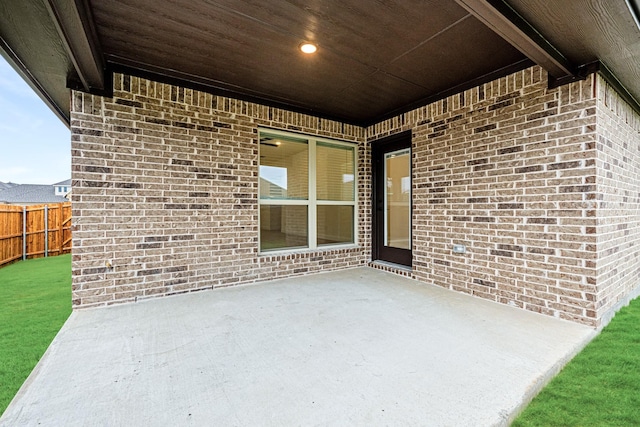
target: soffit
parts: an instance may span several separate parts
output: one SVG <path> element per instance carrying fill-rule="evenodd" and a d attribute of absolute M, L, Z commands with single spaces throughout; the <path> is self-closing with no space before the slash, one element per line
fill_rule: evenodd
<path fill-rule="evenodd" d="M 525 57 L 453 1 L 393 1 L 329 0 L 321 2 L 204 0 L 159 2 L 154 0 L 94 0 L 90 2 L 101 46 L 108 62 L 188 79 L 217 88 L 351 122 L 368 122 L 455 86 L 484 76 L 496 70 L 522 63 Z M 319 49 L 314 56 L 305 56 L 298 51 L 298 45 L 305 40 L 317 42 Z"/>
<path fill-rule="evenodd" d="M 65 120 L 69 114 L 69 91 L 66 87 L 67 77 L 73 70 L 73 66 L 58 36 L 54 22 L 50 17 L 45 4 L 40 1 L 2 0 L 0 4 L 0 52 L 14 67 L 34 90 L 61 119 Z"/>
<path fill-rule="evenodd" d="M 599 61 L 607 66 L 623 84 L 636 100 L 640 102 L 640 31 L 625 0 L 585 0 L 575 1 L 521 0 L 509 0 L 509 4 L 575 64 L 579 65 Z M 638 4 L 638 0 L 629 0 L 629 4 Z"/>

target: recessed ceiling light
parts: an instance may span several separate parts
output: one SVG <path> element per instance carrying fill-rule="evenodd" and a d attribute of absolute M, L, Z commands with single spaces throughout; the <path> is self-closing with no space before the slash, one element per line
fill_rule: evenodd
<path fill-rule="evenodd" d="M 311 54 L 316 52 L 317 51 L 317 47 L 315 44 L 304 42 L 306 43 L 302 43 L 299 47 L 302 52 L 306 54 Z"/>

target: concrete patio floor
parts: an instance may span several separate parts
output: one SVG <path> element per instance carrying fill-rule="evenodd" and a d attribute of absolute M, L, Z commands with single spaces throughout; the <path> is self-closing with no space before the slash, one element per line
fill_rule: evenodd
<path fill-rule="evenodd" d="M 150 300 L 133 304 L 74 312 L 0 420 L 0 426 L 224 426 L 363 425 L 476 426 L 506 425 L 514 414 L 560 367 L 596 334 L 591 328 L 478 299 L 370 268 L 360 268 Z"/>

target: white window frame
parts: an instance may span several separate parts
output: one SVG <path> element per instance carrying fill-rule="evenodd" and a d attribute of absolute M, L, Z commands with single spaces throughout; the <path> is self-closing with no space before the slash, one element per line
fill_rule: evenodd
<path fill-rule="evenodd" d="M 269 255 L 285 253 L 330 250 L 355 247 L 359 244 L 358 233 L 358 195 L 358 147 L 355 143 L 319 137 L 312 135 L 260 127 L 258 130 L 258 170 L 260 168 L 260 143 L 263 133 L 278 136 L 306 139 L 308 144 L 308 175 L 308 200 L 290 199 L 260 199 L 260 189 L 258 189 L 258 206 L 267 205 L 307 206 L 307 228 L 308 247 L 281 248 L 269 250 L 262 250 L 260 227 L 261 223 L 260 210 L 258 208 L 258 246 L 259 254 Z M 354 201 L 317 200 L 316 173 L 316 147 L 319 142 L 339 146 L 352 148 L 354 156 L 354 176 L 353 180 L 354 192 Z M 319 205 L 340 206 L 353 206 L 353 242 L 317 245 L 317 209 Z M 260 170 L 257 177 L 260 178 Z"/>

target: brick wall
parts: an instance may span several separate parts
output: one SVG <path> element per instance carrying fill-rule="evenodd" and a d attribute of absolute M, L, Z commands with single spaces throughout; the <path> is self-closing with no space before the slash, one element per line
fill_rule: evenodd
<path fill-rule="evenodd" d="M 413 277 L 425 282 L 525 309 L 592 325 L 596 322 L 596 152 L 596 82 L 593 77 L 552 90 L 547 89 L 547 75 L 540 67 L 534 67 L 412 111 L 368 128 L 367 135 L 369 141 L 400 131 L 412 129 L 413 169 Z M 464 244 L 468 251 L 464 254 L 453 254 L 453 244 Z"/>
<path fill-rule="evenodd" d="M 324 270 L 363 265 L 369 257 L 369 221 L 361 220 L 358 232 L 360 244 L 357 248 L 265 256 L 258 255 L 258 126 L 289 130 L 359 143 L 364 153 L 364 129 L 331 121 L 127 76 L 114 75 L 114 98 L 105 98 L 74 92 L 71 109 L 74 238 L 73 261 L 73 306 L 86 307 L 131 301 L 152 296 L 172 294 Z M 360 197 L 358 216 L 363 219 L 368 216 L 369 171 L 363 162 L 358 173 Z"/>
<path fill-rule="evenodd" d="M 114 99 L 74 92 L 72 103 L 72 145 L 74 221 L 73 291 L 74 307 L 85 307 L 359 265 L 371 262 L 371 141 L 397 132 L 412 130 L 413 196 L 413 270 L 381 267 L 418 280 L 525 309 L 594 326 L 600 325 L 638 287 L 640 231 L 638 214 L 640 161 L 639 118 L 598 75 L 554 89 L 547 89 L 547 75 L 540 67 L 533 67 L 381 122 L 366 129 L 127 76 L 116 75 Z M 358 244 L 355 248 L 265 256 L 258 255 L 258 151 L 257 130 L 259 126 L 288 130 L 358 143 Z M 453 244 L 465 244 L 467 253 L 453 254 Z"/>
<path fill-rule="evenodd" d="M 598 113 L 597 162 L 598 207 L 597 218 L 597 315 L 604 323 L 612 316 L 615 309 L 626 302 L 631 295 L 637 295 L 640 282 L 640 117 L 617 94 L 603 79 L 599 78 L 597 109 Z"/>

